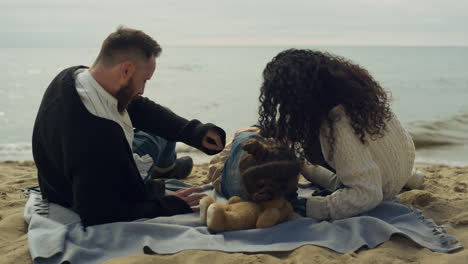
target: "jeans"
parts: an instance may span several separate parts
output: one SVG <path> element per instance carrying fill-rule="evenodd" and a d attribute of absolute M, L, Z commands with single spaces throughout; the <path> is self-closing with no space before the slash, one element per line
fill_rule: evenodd
<path fill-rule="evenodd" d="M 163 169 L 169 168 L 174 165 L 177 157 L 175 149 L 176 143 L 165 139 L 155 135 L 144 132 L 140 130 L 135 129 L 134 135 L 133 146 L 133 152 L 141 156 L 143 156 L 147 154 L 150 155 L 153 160 L 153 165 L 148 171 L 148 179 L 151 173 L 155 168 L 165 170 Z"/>
<path fill-rule="evenodd" d="M 252 132 L 243 132 L 238 135 L 233 139 L 232 146 L 230 151 L 229 156 L 225 163 L 222 173 L 221 178 L 221 189 L 222 193 L 227 200 L 233 196 L 239 196 L 244 200 L 248 200 L 249 198 L 243 187 L 243 185 L 239 170 L 239 166 L 240 160 L 245 152 L 242 148 L 242 144 L 248 139 L 253 138 L 261 139 L 262 138 L 259 134 Z"/>
<path fill-rule="evenodd" d="M 221 191 L 224 197 L 227 199 L 231 198 L 233 196 L 238 196 L 245 200 L 250 200 L 243 186 L 242 179 L 239 170 L 239 164 L 242 157 L 245 152 L 242 148 L 242 145 L 246 140 L 251 138 L 262 139 L 262 136 L 256 133 L 252 132 L 243 132 L 236 136 L 233 140 L 231 150 L 228 158 L 225 163 L 222 173 L 221 178 Z M 295 211 L 303 216 L 306 214 L 305 203 L 305 199 L 298 199 L 297 191 L 286 195 L 288 196 L 284 198 L 290 201 Z"/>

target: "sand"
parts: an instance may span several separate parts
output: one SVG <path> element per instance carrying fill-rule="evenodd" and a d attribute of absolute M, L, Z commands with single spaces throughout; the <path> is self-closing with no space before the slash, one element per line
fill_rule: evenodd
<path fill-rule="evenodd" d="M 450 254 L 435 253 L 419 246 L 407 239 L 395 235 L 390 241 L 386 242 L 374 249 L 363 249 L 345 254 L 339 254 L 327 249 L 315 246 L 304 246 L 295 250 L 286 252 L 249 254 L 245 253 L 227 253 L 215 251 L 189 250 L 170 255 L 149 255 L 139 254 L 110 260 L 105 263 L 198 263 L 238 263 L 242 264 L 253 263 L 375 263 L 383 264 L 388 263 L 418 263 L 439 264 L 443 263 L 458 264 L 468 264 L 468 250 L 463 250 Z M 447 225 L 446 231 L 455 236 L 468 248 L 468 167 L 449 167 L 441 165 L 418 164 L 418 168 L 426 174 L 427 178 L 424 189 L 407 191 L 401 193 L 398 198 L 404 203 L 421 209 L 426 217 L 431 218 L 438 224 Z M 27 242 L 27 226 L 22 218 L 24 205 L 27 199 L 20 193 L 23 188 L 37 185 L 36 176 L 36 169 L 33 162 L 0 162 L 0 263 L 12 263 L 19 264 L 32 262 L 29 254 Z M 206 182 L 207 164 L 196 166 L 187 182 L 194 184 L 201 184 Z"/>

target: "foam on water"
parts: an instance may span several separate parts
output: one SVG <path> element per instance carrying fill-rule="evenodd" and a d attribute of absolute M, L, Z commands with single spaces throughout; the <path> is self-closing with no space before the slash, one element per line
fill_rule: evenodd
<path fill-rule="evenodd" d="M 33 160 L 31 143 L 18 143 L 14 144 L 13 143 L 9 144 L 0 144 L 0 161 L 9 160 Z"/>
<path fill-rule="evenodd" d="M 414 142 L 417 149 L 429 148 L 433 148 L 452 145 L 464 145 L 468 143 L 468 114 L 463 113 L 444 120 L 434 121 L 423 121 L 412 122 L 408 127 Z"/>
<path fill-rule="evenodd" d="M 0 144 L 0 161 L 13 160 L 19 160 L 23 161 L 28 160 L 33 160 L 32 147 L 31 143 L 11 143 L 7 144 Z M 212 156 L 207 155 L 201 151 L 197 149 L 182 143 L 177 143 L 176 150 L 178 157 L 189 156 L 193 159 L 195 164 L 201 164 L 209 162 Z"/>
<path fill-rule="evenodd" d="M 432 164 L 445 165 L 451 167 L 467 167 L 468 165 L 468 161 L 460 161 L 443 159 L 431 158 L 421 157 L 417 156 L 415 161 L 416 163 L 425 164 Z"/>

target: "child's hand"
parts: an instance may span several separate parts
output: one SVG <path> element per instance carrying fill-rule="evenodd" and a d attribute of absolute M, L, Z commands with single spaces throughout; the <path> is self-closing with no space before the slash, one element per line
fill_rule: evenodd
<path fill-rule="evenodd" d="M 261 131 L 262 130 L 258 127 L 250 127 L 246 128 L 240 129 L 235 132 L 234 136 L 236 136 L 243 132 L 249 132 L 260 133 Z"/>

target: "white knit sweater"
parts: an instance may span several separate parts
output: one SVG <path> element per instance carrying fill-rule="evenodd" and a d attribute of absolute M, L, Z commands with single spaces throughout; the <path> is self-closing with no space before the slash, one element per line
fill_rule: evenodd
<path fill-rule="evenodd" d="M 383 200 L 390 199 L 400 192 L 411 176 L 415 155 L 415 148 L 411 137 L 395 117 L 386 123 L 386 130 L 383 137 L 373 140 L 366 135 L 366 144 L 362 144 L 358 137 L 354 132 L 349 118 L 345 113 L 343 106 L 337 106 L 330 112 L 340 119 L 334 124 L 335 142 L 333 157 L 329 160 L 330 146 L 327 139 L 328 131 L 327 125 L 323 126 L 320 135 L 320 140 L 324 156 L 329 165 L 336 169 L 336 179 L 346 187 L 340 189 L 325 197 L 312 197 L 307 199 L 307 216 L 320 220 L 327 219 L 339 219 L 354 216 L 374 208 Z"/>

